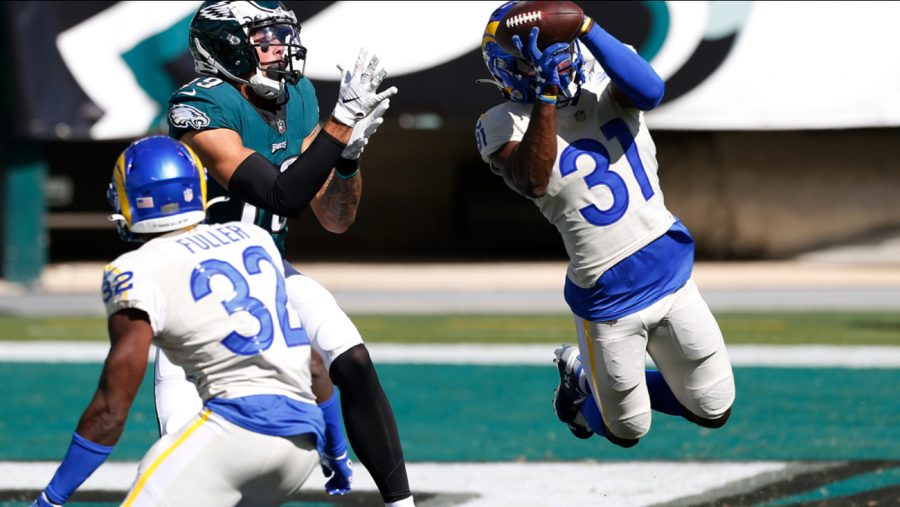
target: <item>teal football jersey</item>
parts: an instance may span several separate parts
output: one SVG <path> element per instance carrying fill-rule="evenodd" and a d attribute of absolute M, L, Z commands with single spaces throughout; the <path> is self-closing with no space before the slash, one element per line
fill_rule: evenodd
<path fill-rule="evenodd" d="M 285 99 L 286 112 L 283 119 L 265 117 L 233 86 L 217 78 L 205 77 L 193 80 L 173 94 L 169 102 L 168 123 L 170 137 L 178 139 L 187 132 L 224 128 L 235 131 L 240 135 L 244 146 L 257 152 L 283 172 L 300 154 L 302 142 L 314 129 L 319 119 L 318 103 L 313 85 L 307 78 L 303 78 L 295 85 L 286 84 Z M 217 204 L 209 209 L 209 223 L 223 223 L 231 221 L 251 222 L 270 232 L 277 246 L 283 253 L 285 236 L 287 232 L 286 219 L 267 210 L 259 209 L 230 195 L 230 200 L 226 203 Z M 220 196 L 228 196 L 228 191 L 209 178 L 209 199 Z"/>

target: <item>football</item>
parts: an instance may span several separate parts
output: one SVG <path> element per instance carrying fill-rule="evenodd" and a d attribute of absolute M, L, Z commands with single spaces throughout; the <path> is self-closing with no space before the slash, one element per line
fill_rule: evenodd
<path fill-rule="evenodd" d="M 501 19 L 497 28 L 495 37 L 498 44 L 506 51 L 517 56 L 521 56 L 512 41 L 513 35 L 519 35 L 523 45 L 527 47 L 529 35 L 533 27 L 539 27 L 538 48 L 542 51 L 550 45 L 560 42 L 571 42 L 578 34 L 584 20 L 583 10 L 576 4 L 570 1 L 522 1 L 511 8 Z"/>

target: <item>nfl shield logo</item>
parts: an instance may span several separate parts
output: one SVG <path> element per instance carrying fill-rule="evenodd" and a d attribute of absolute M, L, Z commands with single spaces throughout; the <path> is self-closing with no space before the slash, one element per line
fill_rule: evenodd
<path fill-rule="evenodd" d="M 285 131 L 285 124 L 284 120 L 280 119 L 279 118 L 276 122 L 276 127 L 279 133 L 279 134 L 283 134 Z"/>
<path fill-rule="evenodd" d="M 183 195 L 185 203 L 186 202 L 191 202 L 193 199 L 193 193 L 192 189 L 189 188 L 184 190 Z"/>

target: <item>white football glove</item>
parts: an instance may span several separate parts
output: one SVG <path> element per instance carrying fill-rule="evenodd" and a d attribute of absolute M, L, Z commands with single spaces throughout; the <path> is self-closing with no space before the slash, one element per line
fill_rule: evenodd
<path fill-rule="evenodd" d="M 366 65 L 367 50 L 363 47 L 360 51 L 353 73 L 338 66 L 342 73 L 338 101 L 332 113 L 335 120 L 347 126 L 353 127 L 361 120 L 369 115 L 384 100 L 397 93 L 397 87 L 392 87 L 380 93 L 375 92 L 388 73 L 384 68 L 378 70 L 378 57 L 373 55 Z"/>
<path fill-rule="evenodd" d="M 343 159 L 355 160 L 359 159 L 369 139 L 383 122 L 383 115 L 390 106 L 390 99 L 383 99 L 378 105 L 371 114 L 359 121 L 353 128 L 348 142 L 341 155 Z"/>

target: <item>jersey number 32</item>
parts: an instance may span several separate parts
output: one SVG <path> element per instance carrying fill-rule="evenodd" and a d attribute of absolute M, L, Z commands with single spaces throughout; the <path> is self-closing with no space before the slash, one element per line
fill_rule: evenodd
<path fill-rule="evenodd" d="M 203 262 L 193 270 L 191 277 L 191 289 L 194 300 L 198 301 L 212 294 L 211 281 L 215 275 L 221 275 L 227 278 L 234 289 L 230 299 L 220 302 L 230 315 L 245 310 L 259 322 L 259 332 L 254 336 L 246 336 L 233 331 L 222 340 L 223 345 L 233 352 L 240 355 L 253 355 L 266 350 L 271 346 L 274 338 L 274 323 L 272 314 L 263 302 L 250 295 L 250 287 L 245 277 L 233 265 L 220 260 L 210 259 Z M 278 270 L 271 258 L 261 246 L 251 246 L 243 251 L 243 265 L 249 275 L 261 274 L 261 263 L 266 262 L 272 266 L 276 277 L 275 307 L 278 323 L 288 347 L 310 344 L 305 328 L 301 327 L 291 327 L 288 314 L 287 297 L 284 278 Z"/>

